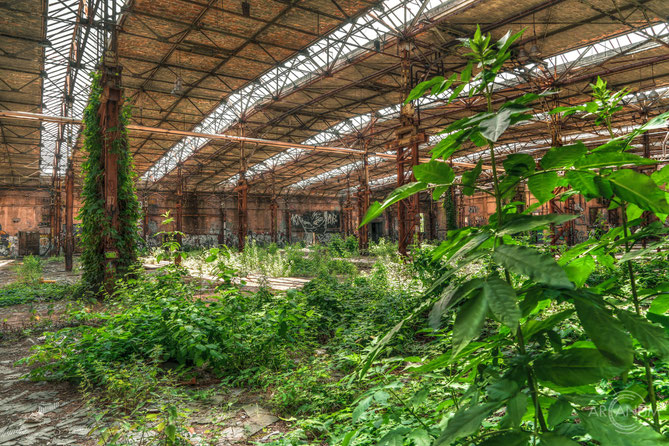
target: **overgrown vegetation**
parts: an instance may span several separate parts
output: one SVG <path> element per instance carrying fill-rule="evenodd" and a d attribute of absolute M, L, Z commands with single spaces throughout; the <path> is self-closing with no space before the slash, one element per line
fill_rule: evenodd
<path fill-rule="evenodd" d="M 24 257 L 21 262 L 14 267 L 17 277 L 17 282 L 22 284 L 33 285 L 37 284 L 41 280 L 43 272 L 43 264 L 40 257 L 30 255 Z"/>
<path fill-rule="evenodd" d="M 464 40 L 470 61 L 464 71 L 447 79 L 439 76 L 416 87 L 407 100 L 416 99 L 426 92 L 449 95 L 451 101 L 467 88 L 470 96 L 480 94 L 487 99 L 487 110 L 455 122 L 444 130 L 449 135 L 432 149 L 433 161 L 413 168 L 417 181 L 397 189 L 382 203 L 375 203 L 363 222 L 369 222 L 394 202 L 430 188 L 435 199 L 457 186 L 468 196 L 478 191 L 493 196 L 496 202 L 496 212 L 485 227 L 454 230 L 433 254 L 433 259 L 446 258 L 451 266 L 432 286 L 448 281 L 457 270 L 477 259 L 488 259 L 484 275 L 454 284 L 416 309 L 416 316 L 431 306 L 430 323 L 435 330 L 445 326 L 451 340 L 449 350 L 421 368 L 423 373 L 446 369 L 453 381 L 467 387 L 467 391 L 451 400 L 456 409 L 445 425 L 435 422 L 443 416 L 438 409 L 432 425 L 424 423 L 417 429 L 407 428 L 400 418 L 382 418 L 376 422 L 391 426 L 380 442 L 401 443 L 420 436 L 421 441 L 442 445 L 474 441 L 480 444 L 569 444 L 590 439 L 606 444 L 663 443 L 666 422 L 660 420 L 656 379 L 664 375 L 650 366 L 656 361 L 669 361 L 669 338 L 660 316 L 641 307 L 646 297 L 658 294 L 654 288 L 640 294 L 633 261 L 643 254 L 631 250 L 635 242 L 655 236 L 664 245 L 667 231 L 661 224 L 669 213 L 667 195 L 661 187 L 667 182 L 668 166 L 650 176 L 622 166 L 641 166 L 657 162 L 628 152 L 635 137 L 666 123 L 669 113 L 657 117 L 622 137 L 615 137 L 611 128 L 612 114 L 619 110 L 623 92 L 611 93 L 600 78 L 593 86 L 593 101 L 584 106 L 555 108 L 551 113 L 589 112 L 608 130 L 611 140 L 591 150 L 581 142 L 551 149 L 541 158 L 539 170 L 528 154 L 511 154 L 503 161 L 504 175 L 496 171 L 496 142 L 509 126 L 530 119 L 528 104 L 554 93 L 526 94 L 495 109 L 493 105 L 494 80 L 510 53 L 510 47 L 522 34 L 506 35 L 496 43 L 478 30 L 473 38 Z M 525 182 L 540 204 L 554 198 L 556 186 L 569 186 L 562 199 L 578 192 L 587 199 L 602 198 L 623 211 L 622 227 L 613 228 L 599 239 L 591 239 L 566 251 L 557 262 L 551 255 L 520 243 L 512 236 L 551 224 L 563 224 L 576 217 L 571 215 L 532 215 L 532 207 L 521 212 L 511 200 L 519 183 Z M 448 160 L 467 140 L 488 149 L 493 178 L 490 190 L 477 182 L 482 170 L 483 159 L 457 183 L 451 166 L 436 159 Z M 630 284 L 630 294 L 619 293 L 612 280 L 587 288 L 583 286 L 598 263 L 614 268 L 620 251 L 619 265 Z M 358 376 L 365 376 L 393 334 L 392 330 L 368 356 Z M 632 390 L 640 396 L 624 403 L 615 398 L 618 390 Z M 637 228 L 645 211 L 656 215 L 660 222 Z M 559 330 L 569 321 L 570 335 Z M 614 405 L 628 409 L 611 414 Z M 630 382 L 629 376 L 641 378 Z"/>
<path fill-rule="evenodd" d="M 140 435 L 150 444 L 190 444 L 186 399 L 197 397 L 183 383 L 204 379 L 214 380 L 223 388 L 235 385 L 262 392 L 273 411 L 292 421 L 291 430 L 273 442 L 278 445 L 322 444 L 396 446 L 461 445 L 620 446 L 669 444 L 669 281 L 666 249 L 669 166 L 646 176 L 633 168 L 656 162 L 630 153 L 634 138 L 667 123 L 669 113 L 655 118 L 624 136 L 616 137 L 610 125 L 624 93 L 610 91 L 600 78 L 592 85 L 593 101 L 583 106 L 557 108 L 550 112 L 594 117 L 611 139 L 592 149 L 581 142 L 549 149 L 538 163 L 522 152 L 503 159 L 504 172 L 496 170 L 497 142 L 509 126 L 531 119 L 529 105 L 556 93 L 528 94 L 495 107 L 494 81 L 520 34 L 506 36 L 496 42 L 479 31 L 464 43 L 471 61 L 463 71 L 446 79 L 439 77 L 416 86 L 407 101 L 429 92 L 451 101 L 464 92 L 486 98 L 486 110 L 455 122 L 444 130 L 448 135 L 433 149 L 431 162 L 413 167 L 417 181 L 398 188 L 382 203 L 374 203 L 364 220 L 369 222 L 398 200 L 428 190 L 436 200 L 458 188 L 464 195 L 487 194 L 495 199 L 496 211 L 484 227 L 451 229 L 442 244 L 411 247 L 412 263 L 396 257 L 397 245 L 382 239 L 368 249 L 378 261 L 369 271 L 359 271 L 351 260 L 358 254 L 356 238 L 334 238 L 326 245 L 260 246 L 251 241 L 240 254 L 223 247 L 184 256 L 173 234 L 167 233 L 157 260 L 183 258 L 181 265 L 168 264 L 152 275 L 140 271 L 120 280 L 101 311 L 86 309 L 71 314 L 81 324 L 49 334 L 26 361 L 34 378 L 78 381 L 92 403 L 105 410 L 99 431 L 104 444 L 129 444 Z M 554 248 L 529 244 L 528 233 L 568 223 L 574 215 L 535 213 L 539 205 L 551 199 L 566 199 L 575 194 L 603 201 L 623 215 L 621 227 L 602 228 L 598 236 L 572 247 Z M 483 159 L 458 179 L 447 160 L 467 142 L 486 148 L 493 179 L 482 182 Z M 235 279 L 248 275 L 312 277 L 302 289 L 277 292 L 263 285 L 257 292 L 243 291 Z M 528 207 L 514 198 L 520 185 L 526 185 L 540 204 Z M 216 278 L 210 285 L 188 276 L 194 269 Z M 658 220 L 644 225 L 650 215 Z"/>
<path fill-rule="evenodd" d="M 0 307 L 16 305 L 37 302 L 44 302 L 55 301 L 76 296 L 78 292 L 78 286 L 59 283 L 34 283 L 26 284 L 18 282 L 0 288 Z"/>
<path fill-rule="evenodd" d="M 105 281 L 105 270 L 107 257 L 115 256 L 116 270 L 113 274 L 117 277 L 122 277 L 131 269 L 137 258 L 137 248 L 140 243 L 137 226 L 140 216 L 140 209 L 135 187 L 136 174 L 134 169 L 132 157 L 128 149 L 128 137 L 126 128 L 129 118 L 130 108 L 123 108 L 118 128 L 108 128 L 109 135 L 102 135 L 98 112 L 102 95 L 101 75 L 94 72 L 88 104 L 84 112 L 84 137 L 83 150 L 86 155 L 82 168 L 84 183 L 81 194 L 82 206 L 78 216 L 81 222 L 79 243 L 83 250 L 81 260 L 83 271 L 82 279 L 86 287 L 96 293 Z M 118 158 L 117 167 L 118 176 L 117 191 L 117 206 L 118 230 L 112 227 L 111 217 L 105 212 L 103 162 L 103 145 L 106 138 L 111 138 L 109 145 Z M 106 252 L 103 243 L 104 236 L 112 239 L 117 252 Z"/>

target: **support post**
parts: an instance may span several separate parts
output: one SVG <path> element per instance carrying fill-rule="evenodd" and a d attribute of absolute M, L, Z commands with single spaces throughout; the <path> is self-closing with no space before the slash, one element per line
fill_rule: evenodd
<path fill-rule="evenodd" d="M 436 222 L 437 216 L 435 207 L 437 203 L 430 199 L 428 202 L 429 219 L 428 228 L 428 233 L 431 240 L 437 240 L 437 220 Z"/>
<path fill-rule="evenodd" d="M 273 243 L 278 243 L 278 204 L 275 196 L 273 196 L 270 203 L 271 225 L 270 231 L 271 235 L 271 239 Z"/>
<path fill-rule="evenodd" d="M 549 125 L 551 136 L 551 147 L 559 147 L 563 145 L 562 131 L 562 122 L 560 114 L 551 114 Z M 568 222 L 559 227 L 554 224 L 550 225 L 552 235 L 550 245 L 556 245 L 559 239 L 566 234 L 566 240 L 569 245 L 572 239 L 571 235 L 573 232 L 573 222 Z M 549 213 L 563 213 L 570 206 L 569 202 L 565 207 L 565 209 L 562 208 L 558 199 L 552 199 L 548 201 Z M 567 189 L 559 187 L 553 191 L 556 195 Z M 558 96 L 556 94 L 553 98 L 554 105 L 557 106 Z M 570 204 L 573 205 L 573 200 Z"/>
<path fill-rule="evenodd" d="M 412 171 L 413 166 L 419 164 L 419 144 L 427 142 L 426 134 L 418 131 L 418 125 L 413 104 L 409 103 L 402 106 L 400 112 L 400 128 L 396 130 L 396 139 L 386 147 L 391 150 L 396 150 L 397 175 L 397 187 L 416 180 Z M 408 257 L 408 246 L 415 242 L 419 242 L 420 217 L 419 212 L 419 196 L 416 194 L 398 202 L 397 220 L 398 232 L 398 250 L 401 256 Z M 411 88 L 411 77 L 410 42 L 404 40 L 401 44 L 401 66 L 402 80 L 401 97 L 403 101 L 408 95 Z"/>
<path fill-rule="evenodd" d="M 272 243 L 278 243 L 278 205 L 275 187 L 275 176 L 273 171 L 272 174 L 272 187 L 270 205 L 270 216 L 271 220 L 270 225 L 270 234 Z"/>
<path fill-rule="evenodd" d="M 286 244 L 291 244 L 292 240 L 292 238 L 291 215 L 290 217 L 291 212 L 287 202 L 286 203 L 286 207 L 284 213 L 284 224 L 286 232 Z"/>
<path fill-rule="evenodd" d="M 240 178 L 236 190 L 238 194 L 237 205 L 238 203 L 238 248 L 240 252 L 244 249 L 246 239 L 248 232 L 248 205 L 247 201 L 248 195 L 248 182 L 246 178 L 247 162 L 244 149 L 245 149 L 243 140 L 240 144 L 240 171 L 239 176 Z M 239 136 L 244 136 L 244 123 L 240 122 Z"/>
<path fill-rule="evenodd" d="M 364 141 L 364 149 L 362 170 L 361 185 L 358 191 L 358 218 L 359 224 L 364 218 L 365 214 L 369 208 L 370 200 L 369 177 L 368 152 L 369 140 Z M 359 252 L 362 254 L 366 254 L 369 246 L 369 228 L 367 224 L 359 228 L 358 246 Z"/>
<path fill-rule="evenodd" d="M 114 142 L 120 139 L 120 117 L 122 105 L 121 82 L 121 71 L 123 67 L 103 64 L 101 81 L 102 91 L 98 112 L 100 124 L 100 130 L 103 137 L 102 149 L 104 210 L 111 223 L 112 231 L 118 232 L 120 227 L 118 215 L 119 214 L 118 197 L 118 152 L 114 148 Z M 103 246 L 105 258 L 105 282 L 109 288 L 115 277 L 117 260 L 119 256 L 119 250 L 110 234 L 103 234 Z"/>
<path fill-rule="evenodd" d="M 219 245 L 225 245 L 225 235 L 226 217 L 225 200 L 225 196 L 221 197 L 220 210 L 220 230 L 217 239 Z"/>
<path fill-rule="evenodd" d="M 243 251 L 248 230 L 248 204 L 247 200 L 248 196 L 248 183 L 245 177 L 243 175 L 239 181 L 236 189 L 237 191 L 238 217 L 238 243 L 239 251 Z"/>
<path fill-rule="evenodd" d="M 73 265 L 74 238 L 73 231 L 73 213 L 74 191 L 74 183 L 73 162 L 71 157 L 68 161 L 65 190 L 66 194 L 65 207 L 65 222 L 66 226 L 65 249 L 65 270 L 69 272 L 72 271 Z"/>
<path fill-rule="evenodd" d="M 177 168 L 177 182 L 178 180 L 176 195 L 176 204 L 175 208 L 176 212 L 175 219 L 176 240 L 179 245 L 179 249 L 181 250 L 183 245 L 183 210 L 184 188 L 184 181 L 182 173 L 182 166 L 180 163 Z M 180 265 L 182 259 L 180 254 L 177 254 L 175 261 L 175 265 Z"/>
<path fill-rule="evenodd" d="M 342 209 L 342 215 L 343 231 L 346 237 L 354 234 L 353 209 L 353 204 L 351 199 L 350 186 L 350 177 L 347 173 L 346 181 L 347 182 L 346 195 L 346 199 L 343 204 Z"/>

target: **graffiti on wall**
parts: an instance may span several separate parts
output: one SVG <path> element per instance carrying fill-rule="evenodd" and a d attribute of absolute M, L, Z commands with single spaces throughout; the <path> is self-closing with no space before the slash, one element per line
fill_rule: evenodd
<path fill-rule="evenodd" d="M 16 256 L 17 252 L 18 244 L 17 237 L 13 236 L 10 236 L 7 232 L 2 229 L 2 225 L 0 225 L 0 256 L 6 257 L 7 256 Z"/>
<path fill-rule="evenodd" d="M 340 211 L 311 211 L 301 214 L 291 214 L 291 224 L 294 229 L 300 229 L 305 232 L 324 233 L 330 230 L 338 230 L 340 226 Z"/>

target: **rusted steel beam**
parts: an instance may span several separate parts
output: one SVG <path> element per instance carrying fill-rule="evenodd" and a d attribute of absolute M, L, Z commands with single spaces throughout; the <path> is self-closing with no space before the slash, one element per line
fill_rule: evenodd
<path fill-rule="evenodd" d="M 239 181 L 236 188 L 237 194 L 238 216 L 238 247 L 240 252 L 243 251 L 248 231 L 248 182 L 243 176 Z"/>
<path fill-rule="evenodd" d="M 291 244 L 292 240 L 292 233 L 291 216 L 291 212 L 287 202 L 286 203 L 286 208 L 284 211 L 284 222 L 286 233 L 286 244 Z"/>
<path fill-rule="evenodd" d="M 361 180 L 361 184 L 357 194 L 358 202 L 358 220 L 360 224 L 369 208 L 370 202 L 369 172 L 368 151 L 370 140 L 365 138 L 364 145 L 364 149 Z M 365 225 L 359 228 L 358 241 L 359 253 L 366 254 L 369 247 L 369 225 Z"/>
<path fill-rule="evenodd" d="M 175 218 L 176 240 L 181 250 L 183 243 L 183 210 L 184 188 L 184 180 L 182 174 L 182 167 L 180 164 L 177 169 L 178 182 L 176 191 Z M 180 254 L 177 254 L 175 261 L 175 265 L 180 265 L 182 259 Z"/>
<path fill-rule="evenodd" d="M 223 245 L 226 243 L 225 236 L 226 217 L 225 200 L 225 196 L 223 196 L 219 199 L 221 200 L 220 205 L 220 230 L 217 239 L 219 245 Z"/>
<path fill-rule="evenodd" d="M 72 271 L 73 265 L 74 240 L 73 229 L 73 213 L 74 191 L 74 180 L 73 163 L 72 158 L 69 158 L 66 174 L 65 195 L 66 195 L 65 204 L 65 225 L 66 229 L 65 242 L 65 271 Z"/>
<path fill-rule="evenodd" d="M 118 150 L 114 147 L 115 143 L 121 136 L 119 130 L 121 122 L 120 117 L 123 99 L 121 88 L 121 75 L 122 67 L 104 64 L 102 68 L 102 74 L 101 81 L 102 91 L 98 113 L 102 138 L 103 187 L 104 211 L 110 221 L 111 231 L 118 233 L 120 228 L 118 194 Z M 112 235 L 105 233 L 102 238 L 102 248 L 105 259 L 105 284 L 108 290 L 113 286 L 119 254 L 119 250 Z"/>
<path fill-rule="evenodd" d="M 277 222 L 278 214 L 278 205 L 277 201 L 275 197 L 273 197 L 270 203 L 270 215 L 271 219 L 270 226 L 271 241 L 274 243 L 278 243 L 278 220 Z"/>
<path fill-rule="evenodd" d="M 418 125 L 413 104 L 403 104 L 400 110 L 400 120 L 401 126 L 396 130 L 395 140 L 386 147 L 396 150 L 397 173 L 397 188 L 416 179 L 411 168 L 419 163 L 419 144 L 427 141 L 426 135 L 418 130 Z M 401 256 L 408 257 L 408 246 L 419 241 L 419 208 L 418 193 L 398 202 L 398 250 Z M 404 42 L 401 49 L 402 61 L 401 67 L 402 75 L 402 83 L 401 98 L 407 97 L 411 87 L 411 75 L 410 42 Z"/>

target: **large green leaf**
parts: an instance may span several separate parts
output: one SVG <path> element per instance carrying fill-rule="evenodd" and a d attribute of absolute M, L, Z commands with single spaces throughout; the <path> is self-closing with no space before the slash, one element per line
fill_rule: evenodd
<path fill-rule="evenodd" d="M 533 157 L 528 154 L 521 153 L 517 153 L 506 156 L 508 157 L 502 162 L 506 173 L 510 175 L 522 177 L 530 174 L 534 172 L 536 167 L 536 163 Z"/>
<path fill-rule="evenodd" d="M 404 442 L 404 437 L 411 429 L 407 427 L 398 427 L 385 434 L 378 442 L 377 446 L 403 446 Z"/>
<path fill-rule="evenodd" d="M 601 194 L 600 189 L 595 181 L 597 175 L 593 173 L 570 170 L 566 172 L 566 178 L 573 189 L 579 192 L 587 198 L 590 199 L 599 197 Z"/>
<path fill-rule="evenodd" d="M 595 152 L 584 156 L 575 162 L 574 167 L 581 169 L 588 169 L 618 166 L 633 164 L 631 165 L 642 165 L 657 164 L 657 161 L 642 157 L 631 153 L 621 152 Z"/>
<path fill-rule="evenodd" d="M 661 187 L 668 183 L 669 183 L 669 164 L 660 169 L 656 171 L 651 174 L 651 178 L 657 185 Z"/>
<path fill-rule="evenodd" d="M 643 133 L 649 130 L 666 127 L 669 119 L 669 112 L 666 112 L 654 117 L 633 132 L 635 136 L 639 134 Z"/>
<path fill-rule="evenodd" d="M 483 420 L 489 416 L 502 405 L 498 402 L 493 403 L 487 403 L 458 410 L 448 422 L 445 428 L 432 446 L 446 446 L 450 445 L 459 438 L 476 433 L 479 429 Z"/>
<path fill-rule="evenodd" d="M 530 439 L 530 435 L 526 432 L 518 431 L 519 432 L 514 432 L 493 436 L 478 444 L 478 445 L 483 446 L 524 446 L 528 445 Z"/>
<path fill-rule="evenodd" d="M 643 347 L 656 354 L 665 361 L 669 362 L 669 337 L 666 332 L 662 327 L 652 324 L 646 319 L 633 313 L 621 310 L 617 310 L 616 314 L 623 324 L 626 329 L 640 342 Z"/>
<path fill-rule="evenodd" d="M 483 283 L 482 291 L 494 316 L 503 324 L 507 326 L 515 333 L 521 316 L 521 312 L 518 306 L 515 291 L 508 283 L 498 278 L 493 278 L 486 279 Z"/>
<path fill-rule="evenodd" d="M 397 188 L 382 202 L 376 202 L 371 205 L 366 214 L 363 220 L 360 224 L 360 226 L 364 226 L 379 216 L 387 208 L 397 202 L 428 188 L 427 184 L 423 182 L 411 182 L 413 183 L 408 183 Z"/>
<path fill-rule="evenodd" d="M 450 185 L 453 181 L 455 177 L 455 174 L 451 166 L 447 163 L 433 160 L 427 163 L 417 165 L 413 167 L 414 176 L 419 182 L 443 185 Z"/>
<path fill-rule="evenodd" d="M 530 277 L 534 281 L 558 288 L 572 289 L 574 286 L 569 280 L 563 269 L 556 262 L 552 256 L 540 252 L 535 249 L 523 246 L 511 245 L 501 245 L 494 250 L 493 255 L 493 259 L 500 264 L 512 272 Z"/>
<path fill-rule="evenodd" d="M 463 194 L 468 195 L 473 195 L 475 192 L 474 186 L 477 180 L 481 173 L 482 169 L 482 159 L 479 159 L 477 165 L 471 170 L 464 172 L 461 177 L 461 183 L 463 186 Z"/>
<path fill-rule="evenodd" d="M 463 244 L 457 248 L 454 252 L 448 253 L 447 257 L 450 262 L 454 263 L 458 262 L 470 253 L 474 251 L 480 247 L 484 243 L 491 238 L 493 234 L 487 231 L 488 230 L 484 230 L 479 233 L 471 237 Z"/>
<path fill-rule="evenodd" d="M 652 313 L 659 314 L 663 314 L 669 311 L 669 293 L 664 292 L 654 298 L 648 311 Z M 664 284 L 665 286 L 668 284 Z"/>
<path fill-rule="evenodd" d="M 626 201 L 636 204 L 639 208 L 657 213 L 665 214 L 669 214 L 669 204 L 666 198 L 666 193 L 661 189 L 657 185 L 649 176 L 642 174 L 630 169 L 622 169 L 612 173 L 612 174 L 606 178 L 610 181 L 617 196 Z"/>
<path fill-rule="evenodd" d="M 558 180 L 558 172 L 548 171 L 546 172 L 541 172 L 529 177 L 527 184 L 530 191 L 540 203 L 544 203 L 555 197 L 553 192 L 557 186 Z"/>
<path fill-rule="evenodd" d="M 603 308 L 584 297 L 578 296 L 574 296 L 574 304 L 579 318 L 587 334 L 594 343 L 600 352 L 613 363 L 624 368 L 629 368 L 633 360 L 633 346 L 631 337 L 626 332 L 620 322 L 614 318 L 608 310 Z"/>
<path fill-rule="evenodd" d="M 549 407 L 547 420 L 548 424 L 554 427 L 561 423 L 568 418 L 571 414 L 573 410 L 572 406 L 567 400 L 563 398 L 559 398 Z"/>
<path fill-rule="evenodd" d="M 521 114 L 525 111 L 530 110 L 526 108 L 522 109 L 505 108 L 500 110 L 492 116 L 484 120 L 479 123 L 479 130 L 485 138 L 492 142 L 496 142 L 498 139 L 512 123 L 512 118 L 514 115 Z"/>
<path fill-rule="evenodd" d="M 540 161 L 542 168 L 546 169 L 563 168 L 571 166 L 587 152 L 587 147 L 580 141 L 572 145 L 563 146 L 550 148 Z"/>
<path fill-rule="evenodd" d="M 447 287 L 441 294 L 439 299 L 435 303 L 429 315 L 429 325 L 435 329 L 439 328 L 443 313 L 452 307 L 457 302 L 468 297 L 470 293 L 482 287 L 483 285 L 483 280 L 476 278 L 465 282 L 460 285 L 452 284 Z"/>
<path fill-rule="evenodd" d="M 559 225 L 577 218 L 580 216 L 573 214 L 546 214 L 544 215 L 519 215 L 503 225 L 498 232 L 499 235 L 510 235 L 532 230 L 551 224 L 555 224 Z"/>
<path fill-rule="evenodd" d="M 669 444 L 669 438 L 662 435 L 656 432 L 651 428 L 640 424 L 631 416 L 623 416 L 614 412 L 609 406 L 603 415 L 600 410 L 584 411 L 579 411 L 579 417 L 587 433 L 601 444 L 607 446 L 658 446 L 664 444 Z"/>
<path fill-rule="evenodd" d="M 596 349 L 588 348 L 570 348 L 549 356 L 537 359 L 534 363 L 534 369 L 538 378 L 562 386 L 570 387 L 593 383 L 605 378 L 610 378 L 620 374 L 624 369 L 613 364 Z"/>
<path fill-rule="evenodd" d="M 415 87 L 411 91 L 405 100 L 405 104 L 411 101 L 419 98 L 429 91 L 433 95 L 437 95 L 448 89 L 457 78 L 457 76 L 454 72 L 447 80 L 442 76 L 436 76 L 429 80 L 420 83 Z"/>
<path fill-rule="evenodd" d="M 474 339 L 480 335 L 488 309 L 488 305 L 487 301 L 482 293 L 477 293 L 475 296 L 466 301 L 459 310 L 455 320 L 453 331 L 453 355 L 456 355 Z"/>
<path fill-rule="evenodd" d="M 523 417 L 527 411 L 528 402 L 529 396 L 522 392 L 518 392 L 515 396 L 511 398 L 507 401 L 506 412 L 504 416 L 500 421 L 500 427 L 515 429 L 521 424 Z"/>
<path fill-rule="evenodd" d="M 578 287 L 583 286 L 588 278 L 596 268 L 596 264 L 594 258 L 590 255 L 585 255 L 572 261 L 563 267 L 571 281 Z"/>
<path fill-rule="evenodd" d="M 432 438 L 427 431 L 421 428 L 416 428 L 405 437 L 409 440 L 412 440 L 415 446 L 430 446 L 432 442 Z"/>
<path fill-rule="evenodd" d="M 355 408 L 352 413 L 352 420 L 355 424 L 367 410 L 370 406 L 373 400 L 373 396 L 370 395 L 362 399 Z"/>
<path fill-rule="evenodd" d="M 529 320 L 522 325 L 522 332 L 525 339 L 529 339 L 536 334 L 550 330 L 559 323 L 565 320 L 574 313 L 574 309 L 568 309 L 552 315 L 542 320 Z"/>

